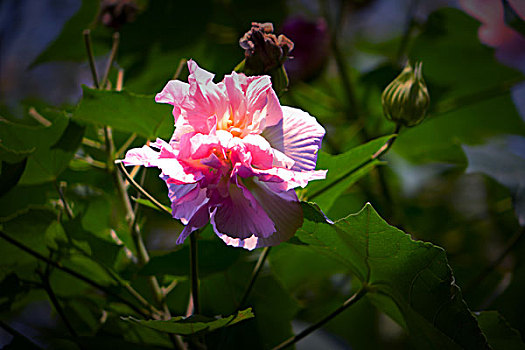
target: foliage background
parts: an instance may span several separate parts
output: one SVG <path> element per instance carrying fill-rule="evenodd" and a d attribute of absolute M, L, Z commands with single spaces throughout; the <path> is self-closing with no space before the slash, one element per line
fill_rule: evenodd
<path fill-rule="evenodd" d="M 405 58 L 421 61 L 432 100 L 428 118 L 419 126 L 403 130 L 382 163 L 376 163 L 313 199 L 331 220 L 346 218 L 334 225 L 327 223 L 314 206 L 304 204 L 306 222 L 294 240 L 272 249 L 248 301 L 256 317 L 206 335 L 209 348 L 270 348 L 336 309 L 365 282 L 379 287 L 314 334 L 297 344 L 297 348 L 483 348 L 486 339 L 494 349 L 524 348 L 525 320 L 525 275 L 523 234 L 524 212 L 525 143 L 523 67 L 504 65 L 495 57 L 495 50 L 478 42 L 479 22 L 464 13 L 455 1 L 276 1 L 256 2 L 208 0 L 188 2 L 140 1 L 137 19 L 120 27 L 120 47 L 108 80 L 115 84 L 117 68 L 125 69 L 124 92 L 93 90 L 81 32 L 90 27 L 99 72 L 103 72 L 111 46 L 112 31 L 96 20 L 100 5 L 95 1 L 4 1 L 0 5 L 1 31 L 0 224 L 3 233 L 53 261 L 89 277 L 107 289 L 102 292 L 3 240 L 0 247 L 0 346 L 7 348 L 108 348 L 116 346 L 159 348 L 172 346 L 166 334 L 123 320 L 120 316 L 142 317 L 115 296 L 136 304 L 123 286 L 129 284 L 153 304 L 148 278 L 155 275 L 163 287 L 174 286 L 165 299 L 173 316 L 185 315 L 189 296 L 189 246 L 174 246 L 182 225 L 150 207 L 140 205 L 137 217 L 152 259 L 145 265 L 136 262 L 136 248 L 112 172 L 106 168 L 128 148 L 172 133 L 170 107 L 153 103 L 153 97 L 175 73 L 182 58 L 192 58 L 220 80 L 245 57 L 237 42 L 253 21 L 273 22 L 277 34 L 289 27 L 287 35 L 296 43 L 296 63 L 305 51 L 308 58 L 302 67 L 288 66 L 291 84 L 280 103 L 298 107 L 317 117 L 327 131 L 317 168 L 330 170 L 327 181 L 310 184 L 301 194 L 306 198 L 375 153 L 395 128 L 382 117 L 380 92 L 397 75 Z M 224 246 L 209 229 L 201 233 L 199 259 L 203 315 L 233 315 L 246 288 L 259 253 Z M 288 23 L 298 17 L 320 23 L 327 30 L 306 40 Z M 165 186 L 152 169 L 145 172 L 144 187 L 167 205 Z M 111 125 L 117 154 L 107 155 L 101 125 Z M 72 334 L 51 300 L 54 294 L 76 336 Z M 72 212 L 69 216 L 61 192 Z"/>

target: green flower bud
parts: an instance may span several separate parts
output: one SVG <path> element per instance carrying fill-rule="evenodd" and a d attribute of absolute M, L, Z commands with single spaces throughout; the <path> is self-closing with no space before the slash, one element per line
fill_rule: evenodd
<path fill-rule="evenodd" d="M 420 123 L 424 118 L 430 103 L 430 99 L 427 88 L 422 76 L 422 63 L 420 62 L 415 64 L 415 69 L 408 63 L 398 77 L 393 80 L 385 89 L 382 94 L 382 100 L 383 110 L 386 118 L 399 124 L 400 123 L 408 127 L 414 126 Z"/>

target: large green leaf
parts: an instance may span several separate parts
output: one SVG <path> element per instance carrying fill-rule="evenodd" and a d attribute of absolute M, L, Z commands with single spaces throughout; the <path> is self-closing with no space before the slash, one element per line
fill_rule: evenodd
<path fill-rule="evenodd" d="M 198 333 L 215 331 L 220 328 L 227 327 L 248 319 L 254 317 L 250 307 L 227 317 L 211 318 L 198 315 L 192 316 L 186 318 L 181 316 L 172 318 L 169 320 L 140 320 L 133 317 L 123 317 L 123 321 L 134 322 L 144 326 L 163 332 L 182 335 L 190 335 Z"/>
<path fill-rule="evenodd" d="M 171 114 L 171 106 L 168 105 L 155 103 L 154 96 L 150 96 L 138 95 L 124 91 L 120 92 L 106 91 L 101 91 L 83 86 L 83 98 L 73 116 L 74 120 L 85 124 L 89 123 L 101 125 L 108 125 L 118 130 L 131 133 L 135 133 L 149 139 L 154 139 L 158 136 L 164 138 L 169 138 L 173 132 L 173 117 Z"/>
<path fill-rule="evenodd" d="M 368 203 L 359 213 L 351 215 L 334 223 L 329 222 L 323 214 L 310 204 L 304 203 L 305 223 L 297 233 L 298 238 L 316 250 L 333 258 L 344 264 L 357 279 L 371 286 L 367 296 L 375 305 L 408 331 L 413 341 L 423 348 L 434 349 L 452 349 L 457 348 L 478 349 L 487 348 L 487 343 L 476 322 L 463 300 L 459 289 L 455 284 L 445 253 L 442 249 L 431 244 L 412 240 L 409 235 L 387 224 Z"/>
<path fill-rule="evenodd" d="M 479 324 L 487 338 L 489 343 L 494 350 L 521 350 L 525 349 L 525 344 L 522 340 L 519 333 L 509 325 L 503 317 L 496 311 L 483 311 L 476 315 Z"/>
<path fill-rule="evenodd" d="M 324 211 L 328 211 L 335 201 L 348 187 L 370 171 L 373 167 L 377 165 L 380 161 L 376 159 L 356 171 L 358 167 L 370 159 L 392 136 L 391 135 L 378 138 L 360 146 L 354 148 L 342 154 L 336 155 L 331 155 L 320 151 L 317 162 L 317 169 L 328 169 L 326 180 L 314 181 L 309 184 L 305 191 L 307 197 L 318 204 Z"/>

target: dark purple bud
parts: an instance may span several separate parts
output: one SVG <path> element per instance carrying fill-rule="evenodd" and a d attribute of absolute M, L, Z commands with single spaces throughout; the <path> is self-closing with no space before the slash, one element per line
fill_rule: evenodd
<path fill-rule="evenodd" d="M 248 74 L 264 74 L 282 65 L 286 60 L 289 54 L 294 47 L 294 43 L 283 35 L 276 36 L 273 32 L 273 27 L 272 23 L 261 23 L 253 22 L 252 27 L 239 41 L 240 46 L 245 50 L 245 63 L 244 68 Z"/>

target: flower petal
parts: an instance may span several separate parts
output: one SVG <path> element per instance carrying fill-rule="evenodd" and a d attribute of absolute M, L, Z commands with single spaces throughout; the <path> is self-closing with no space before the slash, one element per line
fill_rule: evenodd
<path fill-rule="evenodd" d="M 187 237 L 195 230 L 205 226 L 208 222 L 209 218 L 209 211 L 207 203 L 206 203 L 199 207 L 196 211 L 180 234 L 175 244 L 182 244 Z"/>
<path fill-rule="evenodd" d="M 274 193 L 268 185 L 254 179 L 253 183 L 249 185 L 250 191 L 269 217 L 275 226 L 276 231 L 268 237 L 260 237 L 253 235 L 246 238 L 238 238 L 229 236 L 216 231 L 217 234 L 226 244 L 237 247 L 241 247 L 250 250 L 256 248 L 276 245 L 290 239 L 302 225 L 303 219 L 302 209 L 293 190 L 278 194 Z"/>
<path fill-rule="evenodd" d="M 171 202 L 172 216 L 177 219 L 180 219 L 182 223 L 186 225 L 200 207 L 208 201 L 205 189 L 201 189 L 197 184 L 179 185 L 170 181 L 170 178 L 163 176 L 164 181 L 165 180 L 169 190 L 169 194 L 168 195 Z"/>
<path fill-rule="evenodd" d="M 268 140 L 272 147 L 282 152 L 295 161 L 292 170 L 301 171 L 307 171 L 315 169 L 317 157 L 317 153 L 321 145 L 322 139 L 325 133 L 324 128 L 317 122 L 315 118 L 303 111 L 292 107 L 282 106 L 283 114 L 282 123 L 266 128 L 262 135 Z"/>
<path fill-rule="evenodd" d="M 183 82 L 179 80 L 170 80 L 161 92 L 156 95 L 155 100 L 158 103 L 166 103 L 170 104 L 174 106 L 172 113 L 176 124 L 178 118 L 181 114 L 181 110 L 180 105 L 182 104 L 184 97 L 188 95 L 189 84 Z"/>
<path fill-rule="evenodd" d="M 257 202 L 250 192 L 238 186 L 244 187 L 241 185 L 230 184 L 229 192 L 229 196 L 222 199 L 220 203 L 211 214 L 210 221 L 215 231 L 219 235 L 226 235 L 230 237 L 244 239 L 254 235 L 258 237 L 267 237 L 276 231 L 272 222 L 261 206 Z"/>

